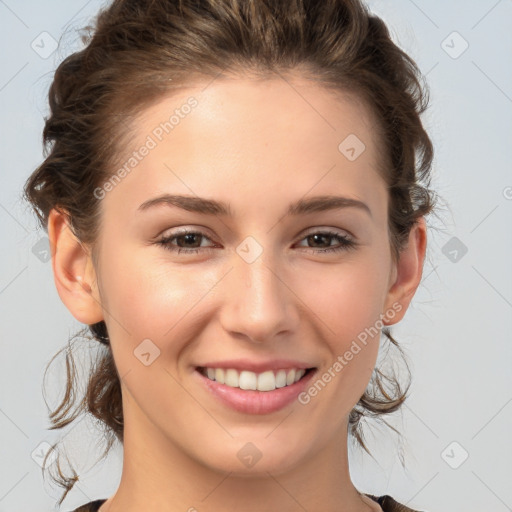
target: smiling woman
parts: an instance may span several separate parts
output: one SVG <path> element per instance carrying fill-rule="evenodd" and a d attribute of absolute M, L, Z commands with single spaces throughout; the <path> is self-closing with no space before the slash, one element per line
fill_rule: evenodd
<path fill-rule="evenodd" d="M 349 478 L 347 441 L 351 436 L 365 449 L 360 419 L 392 413 L 403 404 L 408 388 L 375 367 L 382 333 L 399 349 L 388 327 L 402 320 L 421 280 L 426 248 L 426 216 L 434 209 L 434 194 L 428 187 L 433 148 L 419 118 L 427 102 L 415 63 L 392 42 L 384 23 L 357 0 L 259 0 L 252 2 L 233 0 L 117 0 L 100 12 L 92 37 L 83 50 L 68 57 L 58 68 L 50 92 L 51 113 L 43 132 L 50 153 L 25 184 L 25 193 L 50 237 L 55 285 L 64 304 L 103 346 L 89 378 L 87 392 L 77 405 L 72 350 L 67 350 L 68 381 L 65 398 L 51 414 L 54 428 L 63 428 L 85 411 L 105 424 L 109 446 L 116 438 L 123 444 L 123 470 L 118 490 L 112 497 L 93 501 L 76 510 L 110 512 L 202 510 L 210 512 L 307 510 L 311 512 L 410 511 L 390 497 L 359 493 Z M 78 477 L 67 478 L 59 468 L 59 481 L 66 489 L 60 504 Z"/>

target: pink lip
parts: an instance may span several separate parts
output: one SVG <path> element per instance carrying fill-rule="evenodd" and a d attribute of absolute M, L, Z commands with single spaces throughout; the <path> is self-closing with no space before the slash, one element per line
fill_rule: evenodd
<path fill-rule="evenodd" d="M 239 371 L 247 370 L 256 373 L 262 373 L 269 370 L 290 369 L 306 369 L 315 367 L 311 364 L 287 359 L 279 359 L 267 361 L 256 362 L 252 360 L 242 359 L 238 359 L 234 360 L 228 360 L 213 362 L 206 362 L 197 367 L 212 368 L 235 369 Z"/>
<path fill-rule="evenodd" d="M 316 370 L 308 372 L 297 382 L 291 385 L 276 389 L 272 391 L 243 390 L 238 388 L 234 388 L 210 379 L 196 370 L 194 373 L 210 393 L 223 404 L 237 411 L 248 414 L 269 414 L 277 411 L 292 403 L 300 393 L 304 391 L 315 374 Z M 237 365 L 231 365 L 224 368 L 232 368 Z M 279 365 L 278 369 L 283 367 Z"/>

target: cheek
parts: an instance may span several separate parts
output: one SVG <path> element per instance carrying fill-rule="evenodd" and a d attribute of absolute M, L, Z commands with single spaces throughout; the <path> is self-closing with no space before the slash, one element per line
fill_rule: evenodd
<path fill-rule="evenodd" d="M 110 334 L 114 345 L 116 339 L 122 339 L 124 344 L 129 338 L 134 348 L 145 339 L 151 339 L 161 351 L 179 351 L 193 333 L 187 333 L 187 329 L 197 331 L 199 325 L 194 320 L 194 313 L 201 310 L 201 301 L 207 299 L 208 294 L 214 287 L 219 278 L 211 272 L 196 271 L 193 266 L 179 268 L 163 258 L 152 259 L 147 256 L 153 249 L 145 249 L 136 257 L 136 251 L 125 251 L 123 257 L 113 259 L 105 258 L 101 265 L 102 302 L 105 307 L 105 314 Z M 123 253 L 116 248 L 116 254 Z"/>
<path fill-rule="evenodd" d="M 382 326 L 382 316 L 387 279 L 387 275 L 383 270 L 383 261 L 378 258 L 361 259 L 350 264 L 334 267 L 325 274 L 316 274 L 315 287 L 303 288 L 307 304 L 311 306 L 312 314 L 321 320 L 316 324 L 322 329 L 322 336 L 328 348 L 328 359 L 323 361 L 326 369 L 331 371 L 325 377 L 325 381 L 333 382 L 331 398 L 342 408 L 348 410 L 355 405 L 366 388 L 374 368 L 380 344 L 380 333 Z"/>
<path fill-rule="evenodd" d="M 307 288 L 303 285 L 304 295 L 308 297 L 307 302 L 322 321 L 326 329 L 330 333 L 329 338 L 337 341 L 340 349 L 344 347 L 347 341 L 357 337 L 360 332 L 376 323 L 382 310 L 386 293 L 386 280 L 387 276 L 383 271 L 381 264 L 367 261 L 362 259 L 354 264 L 347 263 L 321 273 L 317 273 L 314 280 L 316 286 Z"/>
<path fill-rule="evenodd" d="M 212 305 L 225 270 L 214 266 L 172 263 L 164 254 L 157 254 L 152 248 L 136 249 L 117 243 L 109 247 L 104 247 L 101 277 L 102 298 L 113 347 L 118 339 L 123 341 L 123 347 L 130 339 L 131 352 L 145 339 L 150 339 L 171 361 L 206 328 L 210 313 L 216 309 Z M 349 254 L 341 263 L 329 265 L 311 262 L 289 275 L 286 279 L 297 296 L 296 307 L 304 310 L 303 322 L 306 329 L 315 329 L 320 337 L 325 342 L 332 358 L 342 355 L 350 348 L 352 341 L 357 339 L 375 323 L 382 311 L 385 276 L 384 268 L 385 258 L 367 250 Z M 367 367 L 370 362 L 362 362 L 366 358 L 373 359 L 372 350 L 363 350 L 357 359 Z"/>

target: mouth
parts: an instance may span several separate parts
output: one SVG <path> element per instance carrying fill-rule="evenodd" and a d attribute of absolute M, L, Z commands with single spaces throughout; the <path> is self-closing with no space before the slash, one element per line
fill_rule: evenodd
<path fill-rule="evenodd" d="M 287 368 L 272 370 L 268 370 L 258 373 L 246 370 L 239 370 L 235 368 L 220 368 L 197 366 L 196 371 L 209 380 L 213 381 L 231 388 L 254 391 L 269 392 L 282 388 L 290 387 L 299 382 L 308 379 L 311 373 L 315 371 L 317 367 L 305 368 Z"/>
<path fill-rule="evenodd" d="M 310 385 L 315 375 L 319 370 L 319 366 L 311 366 L 311 359 L 301 359 L 278 358 L 274 357 L 266 359 L 243 358 L 220 360 L 201 361 L 200 365 L 193 365 L 193 374 L 196 382 L 216 404 L 243 414 L 260 415 L 271 414 L 291 406 L 297 401 L 297 397 Z"/>

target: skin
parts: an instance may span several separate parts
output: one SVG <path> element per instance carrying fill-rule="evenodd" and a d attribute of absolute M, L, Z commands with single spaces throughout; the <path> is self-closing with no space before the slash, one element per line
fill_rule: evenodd
<path fill-rule="evenodd" d="M 347 453 L 347 417 L 367 387 L 378 356 L 379 336 L 374 337 L 306 406 L 296 401 L 279 411 L 259 416 L 234 411 L 212 398 L 193 371 L 196 364 L 235 358 L 262 360 L 293 357 L 317 367 L 320 375 L 347 351 L 357 336 L 392 308 L 396 314 L 383 325 L 393 325 L 402 319 L 421 279 L 426 246 L 425 219 L 420 218 L 397 262 L 393 262 L 387 225 L 388 191 L 377 169 L 381 154 L 375 122 L 365 106 L 349 95 L 336 95 L 298 76 L 288 80 L 219 79 L 193 87 L 163 99 L 144 111 L 134 124 L 136 137 L 126 149 L 126 155 L 140 147 L 154 128 L 193 95 L 199 104 L 118 184 L 101 200 L 102 218 L 96 265 L 92 261 L 90 248 L 80 243 L 69 230 L 65 216 L 53 209 L 49 222 L 54 277 L 59 296 L 76 319 L 88 325 L 105 319 L 122 386 L 125 427 L 123 473 L 118 491 L 100 508 L 101 512 L 170 511 L 228 512 L 265 510 L 327 512 L 382 510 L 377 504 L 361 496 L 350 480 Z M 138 205 L 165 192 L 221 200 L 230 203 L 233 217 L 200 214 L 163 205 L 141 212 Z M 354 198 L 367 203 L 372 215 L 355 207 L 285 217 L 289 202 L 326 193 Z M 189 250 L 201 246 L 199 254 L 174 253 L 155 242 L 182 226 L 205 234 L 180 244 Z M 323 254 L 317 250 L 340 245 L 335 237 L 308 241 L 307 236 L 328 228 L 357 242 L 356 248 Z M 357 160 L 349 161 L 337 147 L 352 132 L 367 146 Z M 147 337 L 162 351 L 149 367 L 134 357 L 134 351 Z M 235 249 L 250 235 L 264 251 L 252 264 L 241 258 Z M 244 466 L 236 453 L 250 441 L 263 455 L 253 467 Z"/>

